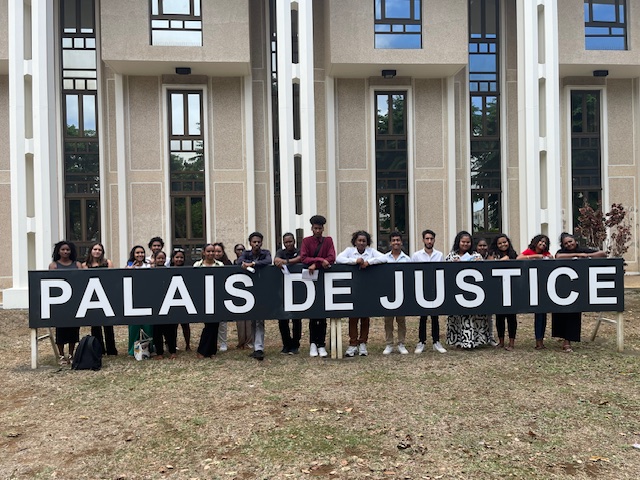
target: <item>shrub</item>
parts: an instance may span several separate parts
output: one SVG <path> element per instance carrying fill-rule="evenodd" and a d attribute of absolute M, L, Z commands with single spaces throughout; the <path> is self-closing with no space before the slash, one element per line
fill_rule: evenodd
<path fill-rule="evenodd" d="M 574 230 L 575 234 L 580 237 L 587 247 L 604 250 L 611 257 L 622 257 L 628 250 L 632 239 L 630 222 L 627 216 L 627 212 L 622 204 L 618 203 L 611 204 L 611 210 L 605 214 L 603 214 L 600 202 L 597 203 L 595 211 L 586 201 L 579 210 L 578 225 Z"/>

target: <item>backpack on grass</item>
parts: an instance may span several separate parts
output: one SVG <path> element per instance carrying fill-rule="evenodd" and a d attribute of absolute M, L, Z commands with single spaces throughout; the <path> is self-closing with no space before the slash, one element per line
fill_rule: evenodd
<path fill-rule="evenodd" d="M 96 371 L 101 369 L 102 363 L 102 347 L 98 339 L 95 336 L 87 335 L 81 339 L 75 351 L 72 362 L 72 370 L 92 370 Z"/>

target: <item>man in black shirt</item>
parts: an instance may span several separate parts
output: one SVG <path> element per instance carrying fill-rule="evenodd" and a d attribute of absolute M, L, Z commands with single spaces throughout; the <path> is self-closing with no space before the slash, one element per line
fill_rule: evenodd
<path fill-rule="evenodd" d="M 281 319 L 279 322 L 279 327 L 282 338 L 283 346 L 281 353 L 291 355 L 299 353 L 301 334 L 301 319 L 295 319 L 291 320 L 293 329 L 291 333 L 289 326 L 289 320 Z M 273 264 L 282 269 L 286 266 L 296 264 L 301 262 L 299 251 L 295 245 L 295 239 L 293 233 L 285 233 L 283 236 L 283 242 L 284 248 L 277 251 Z"/>

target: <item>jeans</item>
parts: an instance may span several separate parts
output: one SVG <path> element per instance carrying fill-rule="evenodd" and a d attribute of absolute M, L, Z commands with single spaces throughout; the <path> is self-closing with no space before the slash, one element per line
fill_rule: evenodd
<path fill-rule="evenodd" d="M 535 340 L 543 340 L 545 336 L 546 327 L 547 321 L 547 313 L 534 313 L 534 320 Z"/>

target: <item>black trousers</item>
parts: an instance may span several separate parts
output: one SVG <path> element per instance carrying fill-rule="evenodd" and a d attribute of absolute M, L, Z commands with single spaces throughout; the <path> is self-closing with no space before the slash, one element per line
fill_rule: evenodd
<path fill-rule="evenodd" d="M 283 347 L 287 349 L 298 349 L 300 346 L 300 341 L 302 333 L 302 321 L 298 319 L 291 320 L 292 325 L 292 329 L 290 329 L 289 324 L 289 320 L 279 320 L 279 328 L 281 335 L 282 339 Z"/>
<path fill-rule="evenodd" d="M 517 321 L 516 314 L 496 314 L 496 327 L 498 335 L 498 338 L 503 339 L 505 332 L 505 320 L 507 324 L 509 339 L 516 339 Z"/>
<path fill-rule="evenodd" d="M 440 338 L 440 334 L 439 317 L 431 315 L 432 324 L 431 333 L 433 343 L 439 342 Z M 427 316 L 421 316 L 419 322 L 419 342 L 426 343 L 426 332 Z"/>
<path fill-rule="evenodd" d="M 97 338 L 102 347 L 103 354 L 110 355 L 116 355 L 118 354 L 115 342 L 114 327 L 112 326 L 91 326 L 91 335 Z M 103 328 L 104 330 L 104 336 L 103 333 Z"/>
<path fill-rule="evenodd" d="M 325 347 L 325 342 L 327 326 L 326 318 L 321 319 L 309 319 L 309 329 L 310 335 L 309 339 L 310 343 L 315 343 L 317 347 Z"/>
<path fill-rule="evenodd" d="M 177 324 L 163 324 L 161 325 L 153 325 L 153 341 L 157 355 L 164 355 L 164 343 L 166 339 L 167 348 L 170 354 L 176 354 L 177 348 Z"/>
<path fill-rule="evenodd" d="M 201 335 L 198 348 L 197 353 L 206 357 L 210 357 L 217 354 L 217 341 L 219 326 L 219 322 L 213 323 L 205 323 Z"/>

